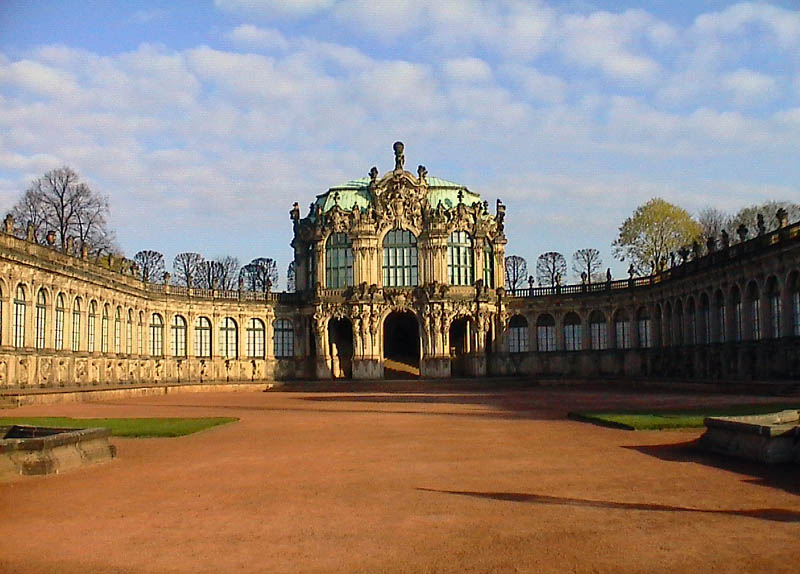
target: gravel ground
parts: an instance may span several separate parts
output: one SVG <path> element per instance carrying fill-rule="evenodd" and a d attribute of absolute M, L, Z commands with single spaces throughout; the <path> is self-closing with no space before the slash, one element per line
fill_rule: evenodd
<path fill-rule="evenodd" d="M 362 393 L 231 393 L 169 395 L 104 403 L 25 407 L 1 414 L 97 417 L 136 416 L 237 416 L 242 421 L 177 439 L 114 439 L 119 457 L 111 462 L 55 476 L 27 477 L 0 486 L 0 572 L 114 572 L 649 572 L 798 572 L 800 551 L 800 475 L 797 466 L 766 467 L 699 452 L 692 446 L 700 431 L 629 432 L 565 420 L 567 411 L 585 409 L 721 405 L 755 400 L 748 397 L 563 389 L 537 389 L 500 392 Z"/>

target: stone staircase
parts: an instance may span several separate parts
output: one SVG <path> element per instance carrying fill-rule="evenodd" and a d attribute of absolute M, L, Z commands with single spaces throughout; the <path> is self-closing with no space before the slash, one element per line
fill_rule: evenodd
<path fill-rule="evenodd" d="M 384 379 L 406 379 L 419 378 L 420 374 L 420 368 L 411 364 L 399 360 L 386 358 L 384 361 Z"/>

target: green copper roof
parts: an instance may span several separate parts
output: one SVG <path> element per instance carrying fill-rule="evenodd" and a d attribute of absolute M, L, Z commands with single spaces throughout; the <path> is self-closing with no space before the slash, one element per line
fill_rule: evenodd
<path fill-rule="evenodd" d="M 350 211 L 355 204 L 361 209 L 366 209 L 370 202 L 370 195 L 368 190 L 370 179 L 366 177 L 349 181 L 341 185 L 332 187 L 325 193 L 317 196 L 316 203 L 324 213 L 331 209 L 337 202 L 333 197 L 338 193 L 338 205 L 344 210 Z M 468 206 L 480 200 L 480 196 L 470 191 L 463 185 L 443 179 L 430 176 L 426 178 L 428 183 L 428 200 L 431 206 L 435 207 L 441 202 L 445 208 L 450 208 L 458 204 L 458 194 L 459 190 L 463 191 L 463 202 Z"/>

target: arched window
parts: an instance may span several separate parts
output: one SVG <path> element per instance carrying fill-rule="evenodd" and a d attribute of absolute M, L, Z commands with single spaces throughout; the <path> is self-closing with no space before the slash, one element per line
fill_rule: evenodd
<path fill-rule="evenodd" d="M 126 335 L 126 354 L 130 356 L 133 352 L 133 310 L 129 309 L 127 314 Z"/>
<path fill-rule="evenodd" d="M 194 344 L 195 346 L 195 356 L 202 358 L 211 358 L 211 334 L 212 329 L 210 319 L 201 316 L 196 319 L 194 328 L 195 338 Z"/>
<path fill-rule="evenodd" d="M 473 241 L 471 236 L 465 231 L 452 231 L 449 237 L 448 246 L 448 273 L 450 285 L 456 285 L 467 286 L 474 284 L 473 259 Z"/>
<path fill-rule="evenodd" d="M 577 314 L 573 313 L 569 313 L 565 316 L 563 329 L 564 333 L 564 348 L 568 351 L 578 351 L 582 349 L 581 336 L 581 321 Z"/>
<path fill-rule="evenodd" d="M 489 288 L 494 288 L 494 254 L 492 244 L 487 240 L 484 247 L 484 259 L 483 263 L 484 279 L 484 285 Z"/>
<path fill-rule="evenodd" d="M 59 294 L 56 300 L 55 323 L 55 327 L 54 348 L 57 350 L 63 350 L 64 342 L 64 331 L 65 311 L 64 298 L 63 294 Z"/>
<path fill-rule="evenodd" d="M 247 354 L 248 358 L 265 358 L 265 328 L 264 324 L 260 319 L 254 318 L 250 318 L 246 326 L 247 342 Z"/>
<path fill-rule="evenodd" d="M 290 358 L 294 356 L 294 333 L 291 321 L 284 319 L 279 319 L 273 322 L 274 336 L 274 356 L 277 358 Z"/>
<path fill-rule="evenodd" d="M 716 292 L 714 304 L 716 311 L 716 320 L 718 332 L 716 342 L 723 343 L 727 342 L 727 313 L 724 296 L 721 290 Z"/>
<path fill-rule="evenodd" d="M 555 321 L 551 315 L 547 314 L 542 314 L 537 320 L 537 347 L 539 352 L 548 352 L 556 350 L 555 341 Z"/>
<path fill-rule="evenodd" d="M 781 295 L 776 277 L 771 277 L 767 284 L 767 293 L 769 305 L 769 318 L 768 333 L 771 338 L 781 338 L 781 324 L 782 308 Z"/>
<path fill-rule="evenodd" d="M 77 296 L 73 304 L 72 317 L 72 351 L 77 353 L 80 349 L 81 337 L 81 298 Z"/>
<path fill-rule="evenodd" d="M 157 357 L 163 356 L 163 320 L 160 314 L 154 312 L 151 317 L 150 330 L 150 355 Z"/>
<path fill-rule="evenodd" d="M 47 297 L 44 289 L 40 289 L 38 293 L 36 305 L 36 328 L 35 347 L 38 349 L 44 349 L 46 340 Z"/>
<path fill-rule="evenodd" d="M 89 305 L 88 316 L 88 352 L 93 353 L 95 349 L 96 321 L 97 316 L 96 315 L 96 305 L 97 305 L 95 301 L 91 301 Z"/>
<path fill-rule="evenodd" d="M 353 285 L 353 256 L 352 245 L 350 240 L 346 233 L 335 233 L 330 235 L 326 243 L 326 287 L 334 289 L 348 287 Z"/>
<path fill-rule="evenodd" d="M 687 310 L 686 308 L 688 325 L 687 342 L 690 346 L 696 344 L 697 340 L 697 331 L 696 308 L 695 300 L 690 297 L 687 302 Z"/>
<path fill-rule="evenodd" d="M 734 287 L 732 293 L 731 298 L 733 310 L 733 328 L 734 326 L 733 338 L 735 342 L 742 342 L 744 333 L 743 324 L 743 318 L 741 292 L 738 287 Z"/>
<path fill-rule="evenodd" d="M 751 335 L 753 340 L 761 340 L 760 308 L 760 300 L 758 287 L 754 280 L 748 286 L 747 293 L 751 323 Z"/>
<path fill-rule="evenodd" d="M 187 324 L 185 319 L 180 315 L 174 315 L 171 326 L 171 354 L 175 357 L 186 357 L 186 338 Z"/>
<path fill-rule="evenodd" d="M 25 346 L 25 330 L 26 308 L 26 298 L 25 289 L 21 284 L 17 287 L 14 305 L 14 347 L 21 348 Z"/>
<path fill-rule="evenodd" d="M 238 336 L 237 325 L 233 318 L 229 317 L 225 317 L 220 325 L 219 332 L 220 354 L 223 358 L 236 359 L 238 355 Z"/>
<path fill-rule="evenodd" d="M 614 317 L 615 339 L 616 348 L 621 349 L 626 349 L 631 348 L 631 322 L 629 316 L 625 310 L 618 310 Z"/>
<path fill-rule="evenodd" d="M 637 316 L 637 324 L 639 343 L 640 348 L 651 348 L 653 345 L 652 337 L 651 318 L 648 310 L 644 307 L 639 309 Z"/>
<path fill-rule="evenodd" d="M 415 235 L 408 230 L 395 229 L 387 233 L 383 240 L 383 260 L 382 264 L 383 278 L 383 285 L 391 287 L 398 286 L 416 286 L 418 282 L 418 262 L 417 239 Z"/>
<path fill-rule="evenodd" d="M 103 308 L 101 324 L 101 353 L 108 353 L 109 319 L 109 305 L 105 304 Z"/>
<path fill-rule="evenodd" d="M 115 312 L 114 331 L 114 353 L 119 354 L 121 353 L 121 308 L 117 307 Z"/>
<path fill-rule="evenodd" d="M 608 331 L 606 317 L 601 311 L 596 310 L 590 314 L 589 320 L 591 344 L 591 348 L 594 350 L 604 350 L 608 348 L 607 335 Z"/>
<path fill-rule="evenodd" d="M 789 282 L 789 288 L 791 297 L 792 319 L 792 332 L 794 336 L 800 336 L 800 275 L 798 272 L 794 272 Z"/>
<path fill-rule="evenodd" d="M 144 314 L 141 310 L 138 315 L 137 334 L 137 350 L 139 355 L 143 355 L 144 351 Z"/>
<path fill-rule="evenodd" d="M 523 353 L 529 351 L 529 335 L 527 319 L 521 315 L 514 315 L 511 319 L 509 323 L 508 349 L 510 353 Z"/>

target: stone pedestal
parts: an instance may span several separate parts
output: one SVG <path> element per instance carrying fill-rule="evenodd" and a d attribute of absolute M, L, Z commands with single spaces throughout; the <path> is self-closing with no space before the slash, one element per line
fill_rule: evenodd
<path fill-rule="evenodd" d="M 474 377 L 485 377 L 487 373 L 487 366 L 486 355 L 481 353 L 482 354 L 473 354 L 465 358 L 465 369 L 467 376 Z"/>
<path fill-rule="evenodd" d="M 327 379 L 333 379 L 333 374 L 329 360 L 329 358 L 325 357 L 317 356 L 315 360 L 315 375 L 316 379 L 324 380 Z"/>
<path fill-rule="evenodd" d="M 425 357 L 421 359 L 420 368 L 420 374 L 421 378 L 449 378 L 451 374 L 451 365 L 449 357 Z"/>
<path fill-rule="evenodd" d="M 375 359 L 354 359 L 352 363 L 352 375 L 353 379 L 382 379 L 384 375 L 383 366 L 379 360 Z"/>

